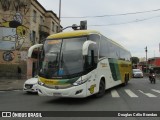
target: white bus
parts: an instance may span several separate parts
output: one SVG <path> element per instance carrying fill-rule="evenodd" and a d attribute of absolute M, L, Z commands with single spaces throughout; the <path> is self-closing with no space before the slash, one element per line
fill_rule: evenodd
<path fill-rule="evenodd" d="M 106 89 L 122 84 L 126 85 L 130 79 L 132 75 L 132 68 L 130 60 L 131 56 L 130 52 L 120 45 L 113 41 L 105 37 L 97 31 L 89 30 L 77 30 L 75 31 L 67 32 L 63 32 L 55 34 L 48 36 L 43 46 L 40 44 L 32 46 L 28 53 L 30 57 L 33 49 L 37 46 L 42 46 L 43 48 L 40 59 L 40 65 L 38 87 L 38 94 L 42 96 L 49 96 L 70 97 L 86 97 L 92 95 L 96 95 L 98 98 L 104 95 Z"/>

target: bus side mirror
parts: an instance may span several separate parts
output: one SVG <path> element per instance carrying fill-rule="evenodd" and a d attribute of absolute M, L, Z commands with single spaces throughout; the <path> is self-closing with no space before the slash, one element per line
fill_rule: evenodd
<path fill-rule="evenodd" d="M 31 46 L 28 51 L 28 58 L 31 58 L 33 51 L 35 48 L 38 48 L 43 46 L 43 44 L 36 44 L 32 46 Z"/>
<path fill-rule="evenodd" d="M 90 40 L 87 40 L 89 41 L 84 42 L 82 49 L 82 54 L 83 56 L 88 55 L 88 49 L 91 44 L 97 45 L 95 44 L 97 43 Z"/>

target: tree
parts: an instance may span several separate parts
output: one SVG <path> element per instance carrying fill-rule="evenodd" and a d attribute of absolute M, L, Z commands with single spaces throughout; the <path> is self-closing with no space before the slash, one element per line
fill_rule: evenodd
<path fill-rule="evenodd" d="M 132 64 L 138 64 L 139 62 L 139 58 L 137 57 L 131 57 Z"/>

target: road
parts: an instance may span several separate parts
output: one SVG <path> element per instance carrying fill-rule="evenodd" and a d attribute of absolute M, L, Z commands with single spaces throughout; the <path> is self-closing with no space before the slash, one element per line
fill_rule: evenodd
<path fill-rule="evenodd" d="M 41 97 L 36 94 L 28 94 L 24 93 L 21 91 L 0 91 L 0 111 L 160 111 L 160 79 L 159 81 L 158 79 L 156 84 L 151 84 L 148 79 L 149 78 L 135 78 L 130 81 L 128 85 L 124 87 L 120 85 L 111 89 L 107 90 L 105 95 L 101 98 L 97 98 L 93 97 L 93 96 L 81 99 L 71 98 L 45 97 Z M 132 120 L 139 120 L 143 119 L 146 120 L 150 120 L 150 118 L 142 117 L 130 118 Z M 160 118 L 152 118 L 155 120 L 160 120 Z M 123 116 L 122 118 L 115 118 L 124 120 Z M 96 119 L 95 117 L 91 120 Z M 77 118 L 75 119 L 79 119 L 81 118 Z M 88 116 L 87 119 L 89 118 Z M 52 118 L 47 118 L 50 119 Z"/>

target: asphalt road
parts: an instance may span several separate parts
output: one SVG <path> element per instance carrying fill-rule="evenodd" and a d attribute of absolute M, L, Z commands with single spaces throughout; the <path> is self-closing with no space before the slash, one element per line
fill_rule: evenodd
<path fill-rule="evenodd" d="M 45 97 L 41 97 L 36 94 L 28 94 L 24 93 L 21 91 L 0 91 L 0 111 L 160 111 L 160 79 L 159 81 L 158 79 L 156 84 L 151 84 L 148 79 L 149 78 L 135 78 L 130 81 L 128 85 L 124 87 L 120 85 L 111 89 L 107 90 L 105 95 L 101 98 L 96 98 L 92 96 L 90 97 L 80 99 L 78 98 L 71 98 Z M 130 117 L 129 119 L 134 120 L 151 120 L 151 118 L 146 117 Z M 121 120 L 127 119 L 127 118 L 122 117 L 118 118 L 111 118 L 107 117 L 107 119 L 111 119 L 116 120 L 116 119 Z M 98 119 L 98 118 L 87 117 L 86 119 L 93 119 L 91 120 Z M 152 118 L 154 120 L 160 120 L 160 118 L 156 117 L 158 118 Z M 82 119 L 77 117 L 75 118 L 68 118 L 71 119 Z M 65 119 L 69 120 L 67 118 L 60 117 L 60 119 Z M 47 118 L 50 120 L 50 119 L 54 120 L 52 118 Z M 103 117 L 102 119 L 107 120 Z"/>

